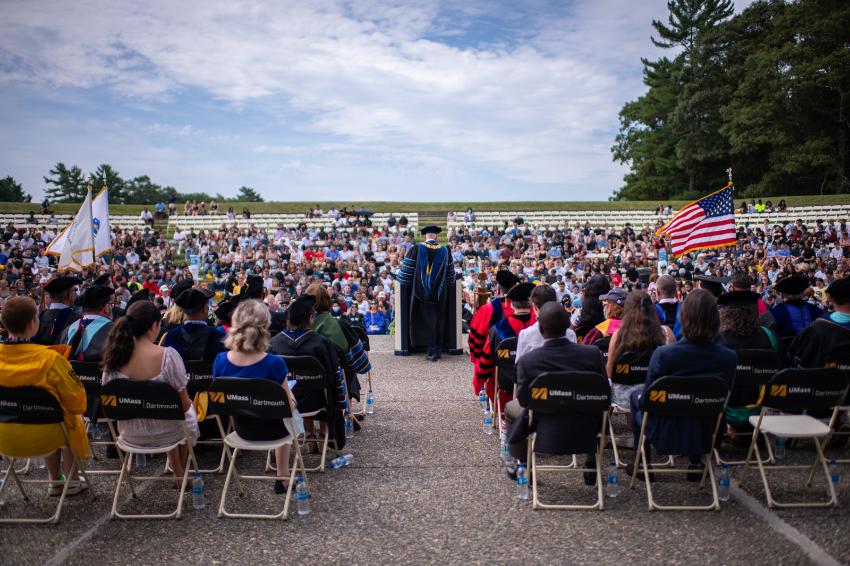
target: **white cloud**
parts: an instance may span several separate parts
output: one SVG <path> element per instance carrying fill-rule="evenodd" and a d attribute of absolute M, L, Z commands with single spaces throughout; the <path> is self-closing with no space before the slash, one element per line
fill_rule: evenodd
<path fill-rule="evenodd" d="M 57 88 L 106 89 L 136 101 L 180 100 L 191 90 L 205 93 L 236 108 L 263 111 L 285 132 L 301 132 L 318 139 L 310 152 L 379 151 L 372 160 L 416 165 L 413 169 L 436 174 L 463 175 L 464 163 L 521 183 L 592 186 L 594 198 L 605 197 L 618 185 L 623 171 L 611 162 L 609 148 L 620 104 L 640 93 L 638 56 L 649 52 L 650 20 L 666 13 L 664 2 L 585 1 L 549 17 L 553 4 L 533 4 L 527 11 L 530 30 L 512 30 L 516 44 L 499 37 L 467 47 L 426 37 L 449 37 L 470 29 L 474 18 L 488 14 L 488 1 L 445 6 L 436 1 L 365 0 L 263 3 L 78 0 L 72 4 L 6 0 L 0 7 L 0 84 L 32 83 Z M 204 125 L 171 126 L 156 122 L 147 133 L 192 136 L 203 132 Z M 256 146 L 256 154 L 297 155 L 303 148 L 286 144 Z"/>

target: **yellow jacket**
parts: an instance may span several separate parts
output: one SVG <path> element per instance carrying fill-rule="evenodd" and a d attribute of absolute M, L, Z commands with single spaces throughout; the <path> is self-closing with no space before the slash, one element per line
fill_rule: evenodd
<path fill-rule="evenodd" d="M 43 388 L 57 398 L 63 410 L 65 426 L 68 432 L 70 445 L 75 454 L 82 459 L 89 458 L 89 446 L 82 415 L 85 411 L 87 398 L 84 387 L 72 369 L 70 363 L 60 354 L 46 346 L 31 344 L 0 344 L 0 385 L 9 387 L 32 386 Z M 5 442 L 19 443 L 22 452 L 30 452 L 36 456 L 40 445 L 49 445 L 51 439 L 45 436 L 45 430 L 38 425 L 9 425 Z"/>

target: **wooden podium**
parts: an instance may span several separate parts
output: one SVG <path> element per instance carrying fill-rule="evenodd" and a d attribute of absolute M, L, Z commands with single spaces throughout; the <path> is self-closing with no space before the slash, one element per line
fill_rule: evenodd
<path fill-rule="evenodd" d="M 426 351 L 421 347 L 411 347 L 409 343 L 408 330 L 410 311 L 409 297 L 404 297 L 401 284 L 395 280 L 394 288 L 395 331 L 394 340 L 394 354 L 398 356 L 405 356 Z M 454 287 L 454 297 L 447 298 L 450 306 L 450 316 L 453 317 L 448 324 L 450 332 L 448 337 L 444 339 L 444 352 L 450 355 L 463 355 L 462 310 L 462 286 L 457 284 Z"/>

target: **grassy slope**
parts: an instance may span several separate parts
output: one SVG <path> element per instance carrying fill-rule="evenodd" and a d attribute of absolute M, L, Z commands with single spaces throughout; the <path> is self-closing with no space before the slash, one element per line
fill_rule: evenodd
<path fill-rule="evenodd" d="M 540 201 L 524 202 L 407 202 L 372 201 L 348 203 L 344 202 L 319 202 L 325 211 L 331 206 L 355 208 L 368 208 L 376 212 L 393 212 L 446 213 L 451 210 L 461 211 L 470 206 L 479 211 L 527 211 L 550 210 L 631 210 L 654 209 L 658 201 L 583 201 L 579 202 L 557 201 L 544 202 Z M 228 206 L 232 206 L 239 213 L 245 205 L 254 213 L 302 213 L 315 202 L 266 202 L 264 203 L 224 203 L 220 206 L 226 211 Z M 783 197 L 789 206 L 843 204 L 850 204 L 850 193 L 841 195 L 772 197 L 761 200 L 772 200 L 775 205 Z M 38 203 L 0 203 L 0 212 L 21 212 L 38 211 Z M 145 205 L 111 205 L 110 210 L 115 214 L 139 214 Z M 52 209 L 57 213 L 74 213 L 78 210 L 79 204 L 56 203 Z M 687 203 L 686 201 L 665 201 L 664 204 L 670 204 L 676 209 Z"/>

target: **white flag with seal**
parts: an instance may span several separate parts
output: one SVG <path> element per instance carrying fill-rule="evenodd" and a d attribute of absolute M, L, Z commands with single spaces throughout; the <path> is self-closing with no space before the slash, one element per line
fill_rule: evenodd
<path fill-rule="evenodd" d="M 72 223 L 65 232 L 65 239 L 58 264 L 60 270 L 82 271 L 82 269 L 94 263 L 94 239 L 92 217 L 92 203 L 91 190 L 89 189 L 80 210 Z"/>
<path fill-rule="evenodd" d="M 95 255 L 99 257 L 112 251 L 111 240 L 111 231 L 109 221 L 108 194 L 108 190 L 105 186 L 94 198 L 91 205 L 92 211 L 92 225 L 94 233 L 94 241 Z M 57 236 L 46 248 L 47 255 L 61 256 L 71 227 L 73 223 L 60 232 Z"/>

